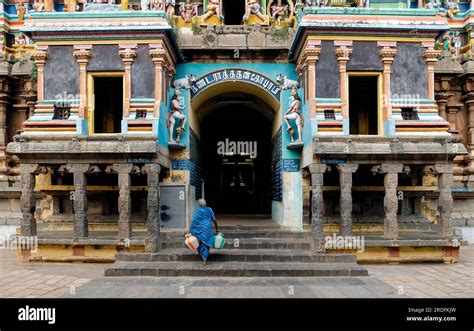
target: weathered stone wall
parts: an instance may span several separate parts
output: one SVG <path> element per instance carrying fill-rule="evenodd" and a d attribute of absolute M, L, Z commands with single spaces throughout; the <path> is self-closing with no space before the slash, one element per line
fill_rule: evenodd
<path fill-rule="evenodd" d="M 119 55 L 119 45 L 94 45 L 91 52 L 91 57 L 87 67 L 87 71 L 119 71 L 124 70 L 123 64 L 122 60 Z"/>
<path fill-rule="evenodd" d="M 155 77 L 154 64 L 150 55 L 150 49 L 148 45 L 142 44 L 137 46 L 136 53 L 136 57 L 132 66 L 131 80 L 132 90 L 132 98 L 145 98 L 154 99 L 154 81 Z"/>
<path fill-rule="evenodd" d="M 428 86 L 426 70 L 426 65 L 423 56 L 424 48 L 418 43 L 407 43 L 399 42 L 397 45 L 397 52 L 392 66 L 391 83 L 391 88 L 392 98 L 405 98 L 407 95 L 416 96 L 420 99 L 426 99 L 427 97 Z"/>
<path fill-rule="evenodd" d="M 53 100 L 66 98 L 72 94 L 74 99 L 78 99 L 79 91 L 79 66 L 73 54 L 73 46 L 50 46 L 48 49 L 48 58 L 45 64 L 44 71 L 44 78 L 44 96 L 46 100 Z"/>
<path fill-rule="evenodd" d="M 338 64 L 333 41 L 322 41 L 321 46 L 321 51 L 318 62 L 316 64 L 316 98 L 340 98 L 340 84 Z"/>

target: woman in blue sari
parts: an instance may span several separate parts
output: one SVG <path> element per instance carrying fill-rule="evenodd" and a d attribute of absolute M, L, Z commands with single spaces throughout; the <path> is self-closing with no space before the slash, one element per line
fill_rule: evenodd
<path fill-rule="evenodd" d="M 206 201 L 203 199 L 198 200 L 199 206 L 195 212 L 192 221 L 190 229 L 190 233 L 199 239 L 199 244 L 198 251 L 205 265 L 207 264 L 207 260 L 209 256 L 209 250 L 213 245 L 213 238 L 212 224 L 213 222 L 218 232 L 218 225 L 215 219 L 214 213 L 212 209 L 206 206 Z"/>

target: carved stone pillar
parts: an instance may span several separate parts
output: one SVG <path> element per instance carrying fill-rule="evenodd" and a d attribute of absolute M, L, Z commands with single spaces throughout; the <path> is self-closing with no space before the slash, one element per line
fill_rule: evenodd
<path fill-rule="evenodd" d="M 453 183 L 453 166 L 450 164 L 436 164 L 435 169 L 438 174 L 438 187 L 439 191 L 438 206 L 439 217 L 438 222 L 438 234 L 441 236 L 451 236 L 453 233 L 451 218 L 453 207 L 452 187 Z"/>
<path fill-rule="evenodd" d="M 318 251 L 322 249 L 321 245 L 324 241 L 324 224 L 323 213 L 324 203 L 322 187 L 324 182 L 324 174 L 328 167 L 324 164 L 311 164 L 308 168 L 310 172 L 311 176 L 312 195 L 311 204 L 311 226 L 313 249 L 314 250 Z"/>
<path fill-rule="evenodd" d="M 21 236 L 37 236 L 36 225 L 35 215 L 34 217 L 36 206 L 36 201 L 34 197 L 35 179 L 37 172 L 38 164 L 20 164 L 21 178 L 21 189 L 22 189 L 20 201 L 22 217 L 21 222 Z"/>
<path fill-rule="evenodd" d="M 46 46 L 36 46 L 37 49 L 35 53 L 33 53 L 32 57 L 35 62 L 37 66 L 37 101 L 43 101 L 44 99 L 44 66 L 48 57 L 47 52 L 48 47 Z"/>
<path fill-rule="evenodd" d="M 148 189 L 147 202 L 147 235 L 145 241 L 145 252 L 156 252 L 161 249 L 160 232 L 161 225 L 160 222 L 159 207 L 160 203 L 159 190 L 159 176 L 161 169 L 160 165 L 156 164 L 149 164 L 144 166 L 144 170 L 147 174 Z"/>
<path fill-rule="evenodd" d="M 119 218 L 118 223 L 118 235 L 120 240 L 130 239 L 132 234 L 131 215 L 132 204 L 131 201 L 131 194 L 130 190 L 131 186 L 131 179 L 130 174 L 134 164 L 115 164 L 113 167 L 114 171 L 118 173 L 119 198 L 118 199 Z"/>
<path fill-rule="evenodd" d="M 74 45 L 74 55 L 79 65 L 80 75 L 79 74 L 80 90 L 79 88 L 80 93 L 78 114 L 79 118 L 86 118 L 85 112 L 87 91 L 87 65 L 91 56 L 92 45 Z"/>
<path fill-rule="evenodd" d="M 151 48 L 150 53 L 152 60 L 154 64 L 155 72 L 155 90 L 154 95 L 155 99 L 154 108 L 154 118 L 159 118 L 159 110 L 160 104 L 163 98 L 163 68 L 166 62 L 166 57 L 165 52 L 160 43 L 156 48 Z"/>
<path fill-rule="evenodd" d="M 340 80 L 340 87 L 341 107 L 342 115 L 344 119 L 349 119 L 348 98 L 348 79 L 346 69 L 346 67 L 352 53 L 352 49 L 348 47 L 352 46 L 352 41 L 334 41 L 335 46 L 341 46 L 335 50 L 336 55 L 339 66 Z"/>
<path fill-rule="evenodd" d="M 431 43 L 423 43 L 424 46 L 429 48 L 423 52 L 423 57 L 427 66 L 427 73 L 428 91 L 427 95 L 429 100 L 435 100 L 435 90 L 434 67 L 435 63 L 436 65 L 438 55 L 441 53 L 433 48 L 434 44 L 430 42 Z"/>
<path fill-rule="evenodd" d="M 440 116 L 447 121 L 448 119 L 447 115 L 446 108 L 448 101 L 448 99 L 450 96 L 444 93 L 440 94 L 435 95 L 438 107 L 438 109 L 439 116 Z"/>
<path fill-rule="evenodd" d="M 335 167 L 338 169 L 340 176 L 340 213 L 341 217 L 340 234 L 343 236 L 352 236 L 352 210 L 353 206 L 352 201 L 352 175 L 358 168 L 359 164 L 340 164 Z"/>
<path fill-rule="evenodd" d="M 123 96 L 124 100 L 123 109 L 123 117 L 124 119 L 128 118 L 130 113 L 131 93 L 131 71 L 132 65 L 136 56 L 135 48 L 138 45 L 134 44 L 121 44 L 118 46 L 122 49 L 118 52 L 121 58 L 124 65 L 124 87 Z"/>
<path fill-rule="evenodd" d="M 379 53 L 381 60 L 383 64 L 383 70 L 382 81 L 384 101 L 382 105 L 383 109 L 383 120 L 385 121 L 392 118 L 391 90 L 390 79 L 391 73 L 391 69 L 396 53 L 396 42 L 378 42 L 378 46 L 383 47 Z"/>
<path fill-rule="evenodd" d="M 86 174 L 90 166 L 89 164 L 72 164 L 67 167 L 69 172 L 73 173 L 74 185 L 74 189 L 75 189 L 73 197 L 74 213 L 74 238 L 83 238 L 89 236 L 88 227 L 88 209 L 86 187 L 87 189 L 87 181 Z"/>
<path fill-rule="evenodd" d="M 385 191 L 384 200 L 384 209 L 385 213 L 384 222 L 384 236 L 391 239 L 395 239 L 398 238 L 399 229 L 397 216 L 398 208 L 398 198 L 397 194 L 398 180 L 398 174 L 402 172 L 404 168 L 403 164 L 382 164 L 382 165 L 373 167 L 371 172 L 384 174 L 384 187 Z"/>
<path fill-rule="evenodd" d="M 2 78 L 0 81 L 0 180 L 5 175 L 7 170 L 5 149 L 8 142 L 7 131 L 7 110 L 9 94 L 9 84 L 6 78 Z"/>

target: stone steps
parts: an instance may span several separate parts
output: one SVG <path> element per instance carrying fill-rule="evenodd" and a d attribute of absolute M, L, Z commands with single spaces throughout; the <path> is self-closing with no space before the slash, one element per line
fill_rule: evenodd
<path fill-rule="evenodd" d="M 356 263 L 356 256 L 353 254 L 313 254 L 307 250 L 249 250 L 224 249 L 220 250 L 215 250 L 211 251 L 209 262 L 277 262 L 336 263 Z M 192 251 L 188 249 L 173 249 L 171 250 L 163 250 L 157 253 L 148 254 L 138 253 L 120 253 L 116 255 L 116 262 L 162 262 L 171 261 L 175 262 L 196 261 L 202 261 L 197 252 Z"/>
<path fill-rule="evenodd" d="M 309 240 L 302 238 L 242 238 L 237 241 L 226 238 L 224 249 L 253 249 L 251 250 L 260 249 L 295 250 L 310 250 L 310 245 Z M 171 238 L 162 241 L 162 249 L 169 249 L 184 248 L 184 236 L 180 238 Z"/>
<path fill-rule="evenodd" d="M 354 263 L 306 263 L 294 262 L 290 263 L 280 262 L 228 262 L 214 263 L 210 262 L 208 265 L 204 265 L 200 262 L 117 262 L 111 267 L 105 270 L 105 276 L 144 276 L 177 277 L 187 276 L 198 277 L 307 277 L 332 276 L 367 276 L 368 273 L 366 269 Z"/>
<path fill-rule="evenodd" d="M 219 230 L 224 234 L 226 240 L 232 240 L 235 238 L 241 239 L 272 238 L 286 238 L 290 239 L 309 238 L 310 232 L 308 231 L 304 232 L 302 231 L 298 232 L 294 232 L 282 230 L 268 231 L 270 230 L 246 230 L 224 229 L 220 228 Z M 182 239 L 187 231 L 183 231 L 182 233 L 176 232 L 161 232 L 161 237 L 163 240 L 176 239 Z"/>

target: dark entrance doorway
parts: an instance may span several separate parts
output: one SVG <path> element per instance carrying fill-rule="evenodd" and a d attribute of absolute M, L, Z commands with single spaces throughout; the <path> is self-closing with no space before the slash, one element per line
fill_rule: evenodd
<path fill-rule="evenodd" d="M 226 26 L 227 25 L 241 25 L 243 17 L 245 13 L 245 0 L 224 0 L 223 3 L 223 13 Z"/>
<path fill-rule="evenodd" d="M 201 121 L 201 147 L 205 198 L 210 206 L 219 214 L 240 215 L 271 215 L 271 120 L 266 117 L 258 111 L 247 106 L 237 103 L 229 103 L 213 111 Z"/>
<path fill-rule="evenodd" d="M 378 135 L 378 76 L 349 76 L 349 107 L 350 129 L 350 134 L 359 135 Z"/>
<path fill-rule="evenodd" d="M 123 115 L 123 77 L 94 77 L 94 92 L 95 96 L 94 113 L 94 133 L 121 133 L 121 122 Z"/>

